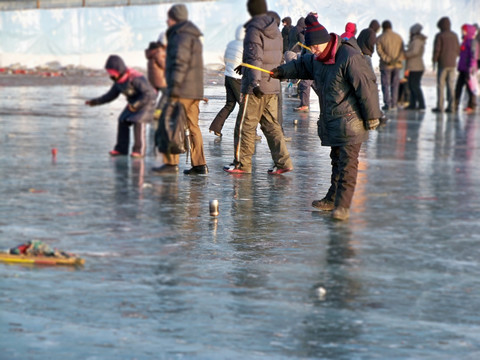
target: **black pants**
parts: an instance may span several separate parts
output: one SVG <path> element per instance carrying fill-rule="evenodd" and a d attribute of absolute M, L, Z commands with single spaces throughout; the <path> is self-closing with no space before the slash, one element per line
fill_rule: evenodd
<path fill-rule="evenodd" d="M 461 100 L 462 91 L 464 86 L 466 87 L 468 95 L 468 107 L 474 109 L 476 108 L 476 97 L 471 90 L 468 84 L 468 81 L 470 76 L 468 72 L 460 71 L 458 75 L 455 90 L 455 99 L 454 106 L 457 111 Z"/>
<path fill-rule="evenodd" d="M 421 88 L 421 80 L 423 75 L 423 71 L 409 71 L 408 82 L 410 92 L 410 96 L 409 107 L 412 108 L 425 109 L 425 104 L 423 92 Z"/>
<path fill-rule="evenodd" d="M 349 145 L 331 147 L 330 155 L 332 168 L 331 181 L 331 185 L 326 196 L 328 200 L 334 201 L 335 207 L 339 207 L 350 208 L 357 180 L 358 166 L 358 157 L 361 146 L 361 143 Z"/>
<path fill-rule="evenodd" d="M 117 143 L 113 149 L 125 155 L 129 153 L 130 133 L 130 128 L 133 124 L 134 142 L 132 152 L 138 153 L 145 156 L 146 148 L 146 123 L 135 123 L 124 121 L 121 122 L 118 122 L 117 139 Z"/>
<path fill-rule="evenodd" d="M 241 79 L 236 79 L 225 75 L 226 101 L 226 103 L 216 116 L 210 125 L 209 130 L 216 132 L 221 133 L 224 123 L 235 107 L 240 101 Z"/>

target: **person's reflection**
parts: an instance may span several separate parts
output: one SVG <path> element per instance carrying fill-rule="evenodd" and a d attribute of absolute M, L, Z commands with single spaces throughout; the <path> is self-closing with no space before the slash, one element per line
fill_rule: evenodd
<path fill-rule="evenodd" d="M 256 266 L 258 260 L 269 256 L 273 233 L 270 228 L 274 225 L 270 218 L 267 218 L 264 213 L 265 204 L 268 203 L 268 194 L 260 184 L 256 185 L 252 176 L 248 175 L 243 175 L 233 178 L 233 186 L 231 216 L 234 221 L 232 225 L 233 239 L 230 243 L 234 249 L 233 260 L 234 269 L 229 275 L 233 284 L 237 288 L 256 288 L 264 286 L 267 281 L 267 274 Z M 242 294 L 245 290 L 237 291 L 235 289 L 234 294 Z"/>
<path fill-rule="evenodd" d="M 346 347 L 326 346 L 324 344 L 344 344 L 353 341 L 362 331 L 358 316 L 352 317 L 350 311 L 358 307 L 358 299 L 362 292 L 361 280 L 357 274 L 354 259 L 357 251 L 352 240 L 352 235 L 350 227 L 343 224 L 332 223 L 329 227 L 329 239 L 326 257 L 326 264 L 323 272 L 318 275 L 319 281 L 311 288 L 310 299 L 316 309 L 303 321 L 304 329 L 299 347 L 304 357 L 337 359 L 342 358 L 352 358 L 350 351 Z"/>

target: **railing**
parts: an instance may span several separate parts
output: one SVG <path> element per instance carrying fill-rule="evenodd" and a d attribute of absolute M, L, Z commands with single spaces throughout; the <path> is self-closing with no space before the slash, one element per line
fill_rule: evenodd
<path fill-rule="evenodd" d="M 0 0 L 0 11 L 34 9 L 72 8 L 77 7 L 97 7 L 120 6 L 145 5 L 173 3 L 197 2 L 204 1 L 209 1 L 207 0 L 177 0 L 179 1 L 171 0 L 20 0 L 10 1 Z"/>

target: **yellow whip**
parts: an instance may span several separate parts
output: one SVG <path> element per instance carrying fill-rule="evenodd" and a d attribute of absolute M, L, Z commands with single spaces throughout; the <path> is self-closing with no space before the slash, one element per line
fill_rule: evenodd
<path fill-rule="evenodd" d="M 245 63 L 241 63 L 240 65 L 246 67 L 256 70 L 257 70 L 267 73 L 271 75 L 274 73 L 270 71 L 259 67 L 256 67 L 256 66 Z"/>

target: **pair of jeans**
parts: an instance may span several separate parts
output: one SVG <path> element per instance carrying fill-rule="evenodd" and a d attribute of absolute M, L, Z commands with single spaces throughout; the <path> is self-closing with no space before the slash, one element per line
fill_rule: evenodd
<path fill-rule="evenodd" d="M 399 69 L 395 68 L 389 68 L 380 70 L 381 78 L 381 85 L 383 96 L 384 104 L 389 108 L 396 108 L 398 100 L 399 84 L 400 81 L 399 76 Z"/>

